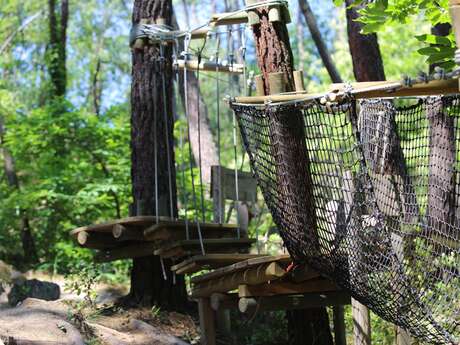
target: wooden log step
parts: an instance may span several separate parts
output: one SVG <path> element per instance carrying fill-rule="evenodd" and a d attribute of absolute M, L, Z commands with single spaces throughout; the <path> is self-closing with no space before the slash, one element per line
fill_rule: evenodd
<path fill-rule="evenodd" d="M 210 280 L 203 281 L 193 286 L 191 295 L 194 297 L 208 297 L 216 293 L 227 293 L 236 289 L 241 285 L 257 285 L 262 284 L 276 280 L 284 276 L 287 272 L 276 262 L 268 262 L 263 264 L 247 268 L 247 269 L 238 271 Z"/>
<path fill-rule="evenodd" d="M 274 281 L 269 284 L 261 284 L 255 285 L 241 284 L 238 288 L 239 297 L 259 297 L 264 296 L 289 295 L 311 293 L 322 293 L 336 291 L 340 290 L 335 283 L 328 279 L 322 278 L 319 278 L 310 280 L 300 283 L 295 283 L 285 279 Z"/>
<path fill-rule="evenodd" d="M 255 243 L 255 239 L 241 239 L 223 238 L 221 239 L 204 239 L 203 244 L 206 252 L 210 252 L 223 251 L 226 253 L 233 252 L 247 251 L 252 244 Z M 161 247 L 155 250 L 154 254 L 161 256 L 164 258 L 179 258 L 184 257 L 186 252 L 191 252 L 198 255 L 201 251 L 201 247 L 200 240 L 182 240 Z"/>
<path fill-rule="evenodd" d="M 111 233 L 115 225 L 120 224 L 128 228 L 134 228 L 143 229 L 148 227 L 156 223 L 156 216 L 136 216 L 134 217 L 129 217 L 110 221 L 98 224 L 76 228 L 70 232 L 70 235 L 74 237 L 81 231 L 92 232 L 98 232 Z M 166 217 L 160 217 L 158 221 L 170 221 L 170 218 Z"/>
<path fill-rule="evenodd" d="M 105 250 L 101 250 L 96 254 L 95 259 L 96 262 L 108 262 L 125 259 L 135 258 L 153 255 L 155 247 L 153 243 L 145 242 L 143 243 L 133 244 L 128 246 L 110 249 Z"/>
<path fill-rule="evenodd" d="M 250 259 L 261 257 L 265 257 L 267 255 L 255 254 L 208 254 L 204 255 L 197 255 L 183 261 L 177 264 L 172 266 L 171 269 L 177 273 L 175 274 L 187 274 L 194 273 L 203 269 L 212 269 L 219 268 Z"/>
<path fill-rule="evenodd" d="M 288 295 L 259 297 L 244 297 L 239 299 L 238 305 L 239 311 L 243 313 L 259 311 L 293 310 L 343 305 L 347 305 L 351 303 L 351 297 L 347 292 L 341 291 L 331 291 L 333 292 L 315 293 L 311 293 L 296 295 Z"/>
<path fill-rule="evenodd" d="M 185 240 L 187 235 L 187 223 L 183 220 L 167 221 L 165 220 L 150 226 L 144 230 L 144 237 L 149 240 L 154 241 L 172 241 Z M 236 238 L 238 233 L 238 229 L 236 225 L 230 224 L 200 223 L 200 230 L 203 238 L 220 238 L 231 237 Z M 188 230 L 190 239 L 199 239 L 197 222 L 192 221 L 188 221 Z M 241 237 L 246 237 L 246 232 L 241 232 Z"/>
<path fill-rule="evenodd" d="M 213 280 L 223 276 L 231 274 L 239 271 L 273 262 L 278 262 L 282 268 L 292 261 L 289 255 L 269 256 L 271 255 L 263 255 L 255 258 L 250 259 L 243 261 L 238 262 L 229 266 L 224 267 L 220 268 L 208 273 L 192 278 L 191 281 L 192 284 L 198 284 L 209 280 Z"/>
<path fill-rule="evenodd" d="M 91 249 L 98 249 L 113 248 L 117 246 L 118 244 L 110 234 L 98 233 L 82 231 L 75 235 L 75 239 L 79 246 Z"/>

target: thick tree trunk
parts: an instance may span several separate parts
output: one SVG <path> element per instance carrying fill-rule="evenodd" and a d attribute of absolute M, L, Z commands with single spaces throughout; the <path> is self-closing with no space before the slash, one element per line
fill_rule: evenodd
<path fill-rule="evenodd" d="M 334 63 L 326 45 L 319 30 L 315 17 L 307 0 L 298 0 L 299 7 L 305 18 L 306 23 L 309 28 L 311 35 L 314 41 L 322 60 L 325 67 L 326 68 L 333 83 L 342 83 L 342 79 Z"/>
<path fill-rule="evenodd" d="M 27 264 L 34 264 L 38 263 L 38 256 L 35 243 L 30 226 L 29 219 L 25 210 L 21 209 L 20 211 L 21 223 L 20 227 L 21 231 L 21 239 L 24 256 L 24 262 Z M 4 145 L 4 137 L 5 131 L 2 117 L 0 120 L 0 141 L 1 149 L 0 151 L 3 157 L 5 173 L 9 187 L 19 191 L 20 187 L 19 181 L 16 170 L 14 159 L 11 153 Z"/>
<path fill-rule="evenodd" d="M 57 11 L 56 0 L 48 0 L 49 20 L 49 45 L 47 49 L 48 68 L 51 79 L 51 88 L 50 93 L 52 97 L 61 97 L 65 95 L 66 91 L 67 76 L 66 65 L 66 51 L 67 31 L 69 11 L 69 5 L 68 0 L 61 0 L 61 8 L 59 12 Z"/>
<path fill-rule="evenodd" d="M 437 98 L 428 101 L 427 110 L 427 118 L 429 122 L 429 175 L 428 182 L 427 219 L 428 227 L 427 229 L 429 236 L 436 239 L 438 243 L 445 243 L 445 248 L 440 245 L 435 249 L 438 254 L 445 251 L 449 248 L 449 238 L 453 241 L 456 237 L 454 228 L 456 203 L 456 178 L 455 169 L 456 155 L 455 118 L 445 111 L 442 99 Z"/>
<path fill-rule="evenodd" d="M 289 234 L 283 233 L 283 240 L 295 261 L 305 261 L 305 253 L 315 256 L 319 249 L 316 231 L 316 218 L 313 200 L 313 192 L 310 165 L 305 140 L 303 113 L 299 110 L 282 111 L 278 110 L 270 116 L 270 126 L 269 131 L 272 142 L 277 142 L 277 148 L 273 154 L 276 160 L 279 198 L 285 202 L 285 217 L 276 220 L 278 226 L 291 228 Z M 266 94 L 270 94 L 269 73 L 284 72 L 287 82 L 287 91 L 294 90 L 293 72 L 294 62 L 286 25 L 281 22 L 269 22 L 268 17 L 268 8 L 259 8 L 258 12 L 260 23 L 252 27 L 255 40 L 258 65 L 264 79 L 264 86 Z M 298 344 L 301 338 L 303 344 L 314 343 L 313 334 L 310 339 L 304 334 L 305 322 L 304 316 L 307 311 L 288 312 L 289 328 L 289 336 L 292 344 Z M 329 333 L 330 341 L 323 344 L 332 344 L 331 330 L 328 323 L 320 323 L 322 316 L 326 311 L 320 308 L 316 314 L 309 314 L 308 326 L 315 323 L 315 332 L 325 335 Z M 298 244 L 300 239 L 309 248 L 298 248 L 294 243 Z M 297 227 L 292 225 L 297 223 Z M 314 322 L 315 318 L 318 322 Z"/>
<path fill-rule="evenodd" d="M 363 24 L 356 21 L 359 17 L 359 12 L 360 6 L 349 7 L 355 1 L 351 0 L 346 0 L 347 9 L 346 10 L 348 36 L 350 51 L 352 56 L 354 73 L 356 81 L 360 82 L 369 81 L 380 81 L 385 80 L 385 75 L 382 58 L 376 34 L 362 35 L 361 31 Z"/>
<path fill-rule="evenodd" d="M 155 214 L 156 205 L 158 201 L 159 214 L 165 216 L 177 216 L 177 200 L 175 180 L 173 141 L 173 107 L 171 94 L 173 93 L 172 61 L 170 49 L 166 47 L 164 65 L 160 60 L 160 47 L 156 45 L 133 50 L 132 57 L 132 85 L 131 102 L 132 106 L 131 135 L 132 165 L 131 169 L 132 183 L 132 190 L 134 205 L 138 205 L 138 214 Z M 183 276 L 178 276 L 174 284 L 170 267 L 172 262 L 165 260 L 165 272 L 168 279 L 164 280 L 160 258 L 153 256 L 133 260 L 133 264 L 131 280 L 131 289 L 128 299 L 131 303 L 146 305 L 159 305 L 166 309 L 177 310 L 187 308 L 187 298 Z M 159 18 L 165 19 L 167 24 L 171 25 L 172 7 L 171 0 L 136 0 L 134 4 L 133 17 L 133 23 L 139 23 L 142 18 L 154 21 Z M 155 184 L 156 176 L 158 180 L 158 198 L 156 201 Z M 157 150 L 157 171 L 155 171 L 155 150 Z M 166 91 L 165 104 L 163 96 L 163 86 Z M 170 197 L 170 181 L 172 185 L 172 201 Z M 171 204 L 173 209 L 171 214 L 170 208 Z"/>

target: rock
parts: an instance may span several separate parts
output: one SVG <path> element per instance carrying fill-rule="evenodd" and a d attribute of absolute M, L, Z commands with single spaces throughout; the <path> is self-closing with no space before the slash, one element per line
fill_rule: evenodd
<path fill-rule="evenodd" d="M 23 281 L 26 279 L 24 275 L 21 272 L 17 271 L 11 266 L 0 260 L 0 285 L 6 284 L 10 284 L 16 282 Z"/>
<path fill-rule="evenodd" d="M 34 298 L 49 301 L 53 301 L 59 299 L 60 295 L 60 289 L 59 285 L 50 282 L 46 282 L 40 281 L 36 279 L 20 281 L 15 282 L 10 291 L 8 295 L 8 300 L 10 305 L 14 306 L 23 301 L 27 298 Z"/>
<path fill-rule="evenodd" d="M 84 341 L 77 328 L 70 323 L 66 321 L 68 307 L 60 301 L 50 302 L 33 299 L 27 299 L 21 306 L 14 308 L 0 311 L 0 337 L 6 345 L 10 345 L 14 344 L 19 345 L 44 344 L 67 345 L 84 345 Z"/>

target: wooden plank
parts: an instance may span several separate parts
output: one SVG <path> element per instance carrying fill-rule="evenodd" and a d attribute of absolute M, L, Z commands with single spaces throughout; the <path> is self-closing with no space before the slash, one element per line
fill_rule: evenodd
<path fill-rule="evenodd" d="M 107 234 L 99 233 L 93 233 L 85 231 L 80 231 L 76 236 L 76 241 L 81 247 L 93 249 L 98 249 L 113 248 L 117 246 L 118 244 L 113 237 Z"/>
<path fill-rule="evenodd" d="M 251 267 L 273 262 L 278 262 L 282 265 L 287 263 L 291 261 L 290 255 L 283 255 L 275 256 L 263 255 L 257 257 L 235 263 L 235 264 L 217 269 L 209 273 L 200 276 L 194 277 L 190 280 L 192 284 L 196 284 L 230 274 Z"/>
<path fill-rule="evenodd" d="M 175 272 L 177 274 L 188 274 L 197 272 L 203 269 L 203 267 L 199 265 L 194 262 L 191 262 L 186 265 L 174 270 L 173 270 L 171 266 L 171 270 Z"/>
<path fill-rule="evenodd" d="M 209 296 L 215 293 L 226 293 L 236 289 L 242 284 L 257 285 L 283 277 L 286 273 L 282 267 L 277 262 L 272 262 L 249 268 L 245 270 L 232 273 L 215 279 L 202 282 L 193 286 L 192 291 L 192 297 L 200 297 Z"/>
<path fill-rule="evenodd" d="M 243 239 L 225 238 L 220 239 L 203 239 L 203 245 L 207 248 L 213 248 L 224 247 L 237 250 L 243 248 L 247 248 L 256 241 L 253 239 Z M 194 248 L 197 248 L 201 249 L 201 245 L 200 240 L 183 240 L 174 242 L 156 249 L 154 253 L 156 255 L 162 255 L 172 250 L 177 248 L 181 248 L 185 250 L 190 250 Z"/>
<path fill-rule="evenodd" d="M 155 216 L 134 216 L 110 221 L 98 224 L 81 227 L 75 229 L 70 232 L 70 236 L 74 236 L 82 231 L 95 232 L 104 232 L 111 233 L 114 225 L 119 224 L 123 225 L 127 227 L 147 227 L 157 222 Z M 167 221 L 171 218 L 164 217 L 160 217 L 160 221 Z"/>
<path fill-rule="evenodd" d="M 134 228 L 129 228 L 121 224 L 115 224 L 112 229 L 112 236 L 118 241 L 144 241 L 145 239 L 143 233 L 143 231 L 140 231 L 139 228 L 133 229 Z"/>
<path fill-rule="evenodd" d="M 218 268 L 230 265 L 239 262 L 267 255 L 253 254 L 233 254 L 214 254 L 198 255 L 191 258 L 185 260 L 171 267 L 171 271 L 172 270 L 177 272 L 192 264 L 195 264 L 197 268 Z M 181 274 L 190 272 L 186 271 Z"/>
<path fill-rule="evenodd" d="M 233 12 L 221 13 L 217 14 L 213 14 L 211 18 L 211 25 L 228 25 L 243 24 L 248 22 L 248 14 L 245 10 L 244 12 L 236 12 L 238 13 Z"/>
<path fill-rule="evenodd" d="M 215 316 L 213 311 L 210 306 L 209 298 L 200 298 L 198 301 L 199 317 L 200 321 L 201 335 L 201 344 L 206 345 L 215 345 L 216 343 Z"/>
<path fill-rule="evenodd" d="M 211 166 L 211 191 L 220 187 L 223 199 L 237 201 L 236 192 L 235 170 L 226 168 L 221 166 Z M 257 182 L 251 173 L 238 170 L 238 201 L 255 202 L 257 201 Z M 213 196 L 214 198 L 214 191 Z"/>
<path fill-rule="evenodd" d="M 341 291 L 332 291 L 334 292 L 316 293 L 312 293 L 296 295 L 290 295 L 272 296 L 256 298 L 252 297 L 244 297 L 240 299 L 238 305 L 239 311 L 243 313 L 259 311 L 293 310 L 334 306 L 339 306 L 351 303 L 351 298 L 348 293 Z"/>
<path fill-rule="evenodd" d="M 163 241 L 179 239 L 185 239 L 186 233 L 186 222 L 183 220 L 176 220 L 162 221 L 157 224 L 153 224 L 143 231 L 146 239 L 158 241 L 159 240 Z M 237 226 L 232 224 L 202 223 L 200 223 L 200 228 L 203 238 L 210 237 L 237 237 Z M 191 238 L 198 238 L 198 226 L 196 222 L 192 221 L 188 221 L 188 225 L 189 233 Z"/>
<path fill-rule="evenodd" d="M 450 80 L 438 80 L 423 84 L 417 84 L 412 87 L 403 86 L 400 82 L 379 82 L 375 85 L 356 83 L 354 84 L 354 89 L 351 93 L 358 99 L 391 97 L 417 96 L 451 94 L 458 93 L 458 79 Z M 278 95 L 243 97 L 236 97 L 234 102 L 248 104 L 258 104 L 263 105 L 269 102 L 273 103 L 298 100 L 312 101 L 320 99 L 334 92 L 338 101 L 345 95 L 342 88 L 338 88 L 330 87 L 327 91 L 320 93 L 309 94 L 305 92 L 303 93 L 289 93 Z"/>
<path fill-rule="evenodd" d="M 214 72 L 218 71 L 223 73 L 240 74 L 244 74 L 244 65 L 240 64 L 227 65 L 219 64 L 209 61 L 200 62 L 199 64 L 197 60 L 189 60 L 186 62 L 183 60 L 178 60 L 175 66 L 177 68 L 180 70 L 186 69 L 192 71 L 205 71 Z"/>
<path fill-rule="evenodd" d="M 125 259 L 141 257 L 153 255 L 154 249 L 154 244 L 146 242 L 148 243 L 142 243 L 113 249 L 109 250 L 102 250 L 97 253 L 95 257 L 95 262 L 107 262 Z"/>
<path fill-rule="evenodd" d="M 239 297 L 253 297 L 268 296 L 281 295 L 300 294 L 317 292 L 320 293 L 340 290 L 332 281 L 322 278 L 318 279 L 315 279 L 301 283 L 294 283 L 289 281 L 283 280 L 274 281 L 269 284 L 252 285 L 243 285 L 239 286 Z"/>
<path fill-rule="evenodd" d="M 359 302 L 352 298 L 352 305 L 353 327 L 354 341 L 354 345 L 371 345 L 371 332 L 370 313 L 368 308 Z"/>

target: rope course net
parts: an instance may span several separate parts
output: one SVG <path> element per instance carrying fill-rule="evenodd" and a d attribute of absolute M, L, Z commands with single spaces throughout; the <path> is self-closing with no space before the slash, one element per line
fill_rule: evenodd
<path fill-rule="evenodd" d="M 315 100 L 278 104 L 252 105 L 232 103 L 255 176 L 287 247 L 296 262 L 306 263 L 328 276 L 383 318 L 404 328 L 418 338 L 433 343 L 459 344 L 460 338 L 460 207 L 459 202 L 460 95 L 411 99 L 374 99 L 358 101 L 350 98 L 339 103 L 323 105 Z"/>

